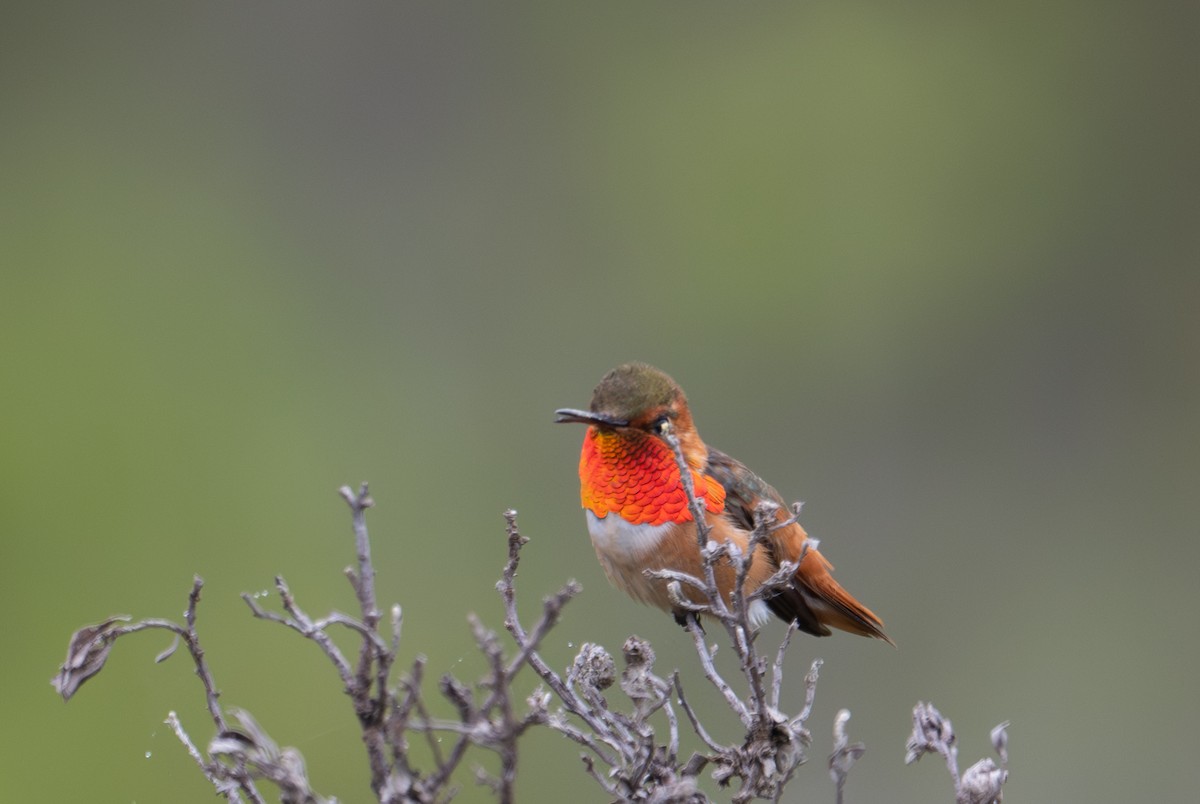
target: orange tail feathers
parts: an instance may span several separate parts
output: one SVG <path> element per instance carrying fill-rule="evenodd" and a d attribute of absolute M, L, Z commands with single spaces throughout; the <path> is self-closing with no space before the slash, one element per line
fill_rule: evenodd
<path fill-rule="evenodd" d="M 796 574 L 797 585 L 801 593 L 821 624 L 852 633 L 884 640 L 895 647 L 895 643 L 884 631 L 881 619 L 847 592 L 831 575 L 832 565 L 817 551 L 810 548 Z"/>
<path fill-rule="evenodd" d="M 895 643 L 884 631 L 882 620 L 843 588 L 831 575 L 832 564 L 815 549 L 809 547 L 796 573 L 793 587 L 770 599 L 767 603 L 777 615 L 786 620 L 795 620 L 802 631 L 821 636 L 830 635 L 830 627 L 860 635 L 880 639 L 896 647 Z M 802 528 L 797 523 L 776 533 L 773 538 L 776 555 L 781 559 L 794 560 L 807 538 Z"/>

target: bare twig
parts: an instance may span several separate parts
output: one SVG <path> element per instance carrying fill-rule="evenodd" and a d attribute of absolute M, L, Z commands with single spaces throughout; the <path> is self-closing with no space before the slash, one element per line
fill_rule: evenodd
<path fill-rule="evenodd" d="M 749 616 L 750 602 L 771 594 L 790 581 L 796 565 L 787 562 L 749 596 L 744 588 L 754 553 L 780 524 L 775 516 L 779 507 L 771 503 L 760 504 L 755 512 L 755 525 L 744 552 L 731 542 L 718 545 L 708 540 L 709 527 L 703 503 L 696 497 L 692 475 L 677 435 L 669 430 L 665 440 L 671 446 L 697 529 L 697 538 L 702 558 L 703 578 L 692 578 L 686 574 L 667 570 L 650 571 L 647 576 L 667 580 L 670 599 L 677 610 L 689 612 L 689 629 L 704 673 L 746 727 L 746 737 L 742 745 L 718 746 L 709 760 L 718 766 L 713 776 L 724 785 L 736 776 L 742 783 L 734 801 L 744 801 L 754 797 L 777 798 L 799 765 L 806 760 L 805 750 L 811 740 L 804 724 L 811 710 L 811 696 L 815 693 L 816 663 L 810 675 L 812 682 L 805 688 L 809 698 L 805 711 L 791 719 L 778 710 L 784 658 L 795 624 L 789 627 L 775 655 L 770 684 L 766 682 L 767 662 L 756 650 Z M 749 692 L 742 698 L 717 670 L 697 619 L 698 613 L 717 619 L 726 632 L 739 664 Z M 728 561 L 735 570 L 734 587 L 727 598 L 721 594 L 714 575 L 717 561 Z M 703 592 L 704 604 L 689 604 L 681 592 L 683 584 Z M 698 722 L 688 706 L 684 708 L 695 727 Z M 710 735 L 701 737 L 710 748 L 716 746 Z"/>
<path fill-rule="evenodd" d="M 363 728 L 363 740 L 367 750 L 372 779 L 372 788 L 379 794 L 388 776 L 387 748 L 383 720 L 388 692 L 385 686 L 381 686 L 372 693 L 372 681 L 379 679 L 386 681 L 387 671 L 391 664 L 390 651 L 380 651 L 372 639 L 363 639 L 360 646 L 359 658 L 353 681 L 348 690 Z M 347 486 L 339 488 L 339 493 L 351 509 L 358 564 L 357 572 L 346 571 L 358 599 L 365 630 L 374 633 L 380 619 L 374 584 L 375 573 L 371 560 L 369 537 L 364 512 L 375 504 L 369 493 L 368 483 L 363 482 L 356 493 Z"/>
<path fill-rule="evenodd" d="M 695 732 L 710 749 L 717 752 L 724 748 L 709 734 L 688 702 L 684 693 L 678 671 L 675 671 L 672 676 L 680 706 L 684 709 Z"/>
<path fill-rule="evenodd" d="M 168 714 L 164 722 L 169 725 L 176 736 L 184 746 L 188 753 L 202 770 L 206 770 L 206 761 L 198 749 L 184 730 L 176 712 L 172 710 Z"/>
<path fill-rule="evenodd" d="M 787 650 L 790 645 L 791 639 L 797 629 L 796 621 L 792 621 L 788 625 L 784 636 L 778 648 L 775 660 L 772 666 L 772 676 L 770 708 L 779 708 L 784 678 L 783 665 Z"/>
<path fill-rule="evenodd" d="M 854 764 L 866 751 L 865 745 L 861 743 L 850 744 L 846 731 L 846 725 L 851 715 L 848 709 L 840 709 L 836 716 L 833 729 L 834 737 L 834 749 L 829 758 L 829 767 L 831 776 L 835 784 L 837 804 L 842 804 L 845 783 L 851 768 Z"/>
<path fill-rule="evenodd" d="M 297 605 L 288 586 L 282 576 L 276 576 L 275 582 L 284 608 L 291 616 L 287 617 L 264 610 L 249 593 L 243 593 L 242 598 L 251 610 L 255 617 L 279 623 L 296 631 L 317 644 L 334 665 L 346 690 L 352 688 L 354 676 L 349 662 L 321 625 L 312 621 Z"/>
<path fill-rule="evenodd" d="M 823 660 L 818 658 L 813 661 L 808 672 L 805 677 L 805 686 L 806 692 L 804 705 L 796 718 L 802 722 L 807 721 L 811 715 L 812 710 L 815 703 L 816 686 L 819 678 L 820 669 L 823 665 Z"/>

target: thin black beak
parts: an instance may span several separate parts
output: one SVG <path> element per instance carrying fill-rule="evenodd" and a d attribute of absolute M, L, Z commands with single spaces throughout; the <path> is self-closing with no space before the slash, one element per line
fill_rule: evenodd
<path fill-rule="evenodd" d="M 557 409 L 555 423 L 579 423 L 609 427 L 623 427 L 628 426 L 629 422 L 606 414 L 575 409 Z"/>

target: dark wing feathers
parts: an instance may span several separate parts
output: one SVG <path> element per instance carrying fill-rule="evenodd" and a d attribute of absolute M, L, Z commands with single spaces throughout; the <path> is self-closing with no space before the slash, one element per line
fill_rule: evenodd
<path fill-rule="evenodd" d="M 705 473 L 717 480 L 725 488 L 727 513 L 733 521 L 745 530 L 752 530 L 754 526 L 754 513 L 758 502 L 764 498 L 776 503 L 786 512 L 787 506 L 781 495 L 771 486 L 755 474 L 739 461 L 715 448 L 709 447 Z"/>
<path fill-rule="evenodd" d="M 739 461 L 715 448 L 709 447 L 707 464 L 704 471 L 718 481 L 726 491 L 726 515 L 741 528 L 748 531 L 753 529 L 755 509 L 760 500 L 766 499 L 778 504 L 784 516 L 788 515 L 786 503 L 777 491 Z M 827 636 L 832 632 L 822 623 L 809 605 L 800 589 L 790 585 L 765 600 L 772 612 L 785 621 L 795 620 L 799 629 L 812 635 Z M 776 555 L 772 542 L 768 541 L 764 546 L 772 551 L 773 563 L 777 565 L 787 557 Z"/>

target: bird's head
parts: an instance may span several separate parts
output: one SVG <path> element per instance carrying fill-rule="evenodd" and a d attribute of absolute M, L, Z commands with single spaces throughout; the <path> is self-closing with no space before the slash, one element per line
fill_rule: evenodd
<path fill-rule="evenodd" d="M 678 384 L 666 373 L 645 363 L 631 362 L 619 366 L 608 372 L 594 390 L 588 410 L 566 408 L 557 410 L 556 422 L 563 423 L 571 422 L 587 424 L 598 429 L 633 438 L 648 436 L 665 440 L 667 434 L 672 431 L 677 435 L 689 464 L 698 468 L 705 464 L 707 451 L 694 426 L 685 394 Z"/>

